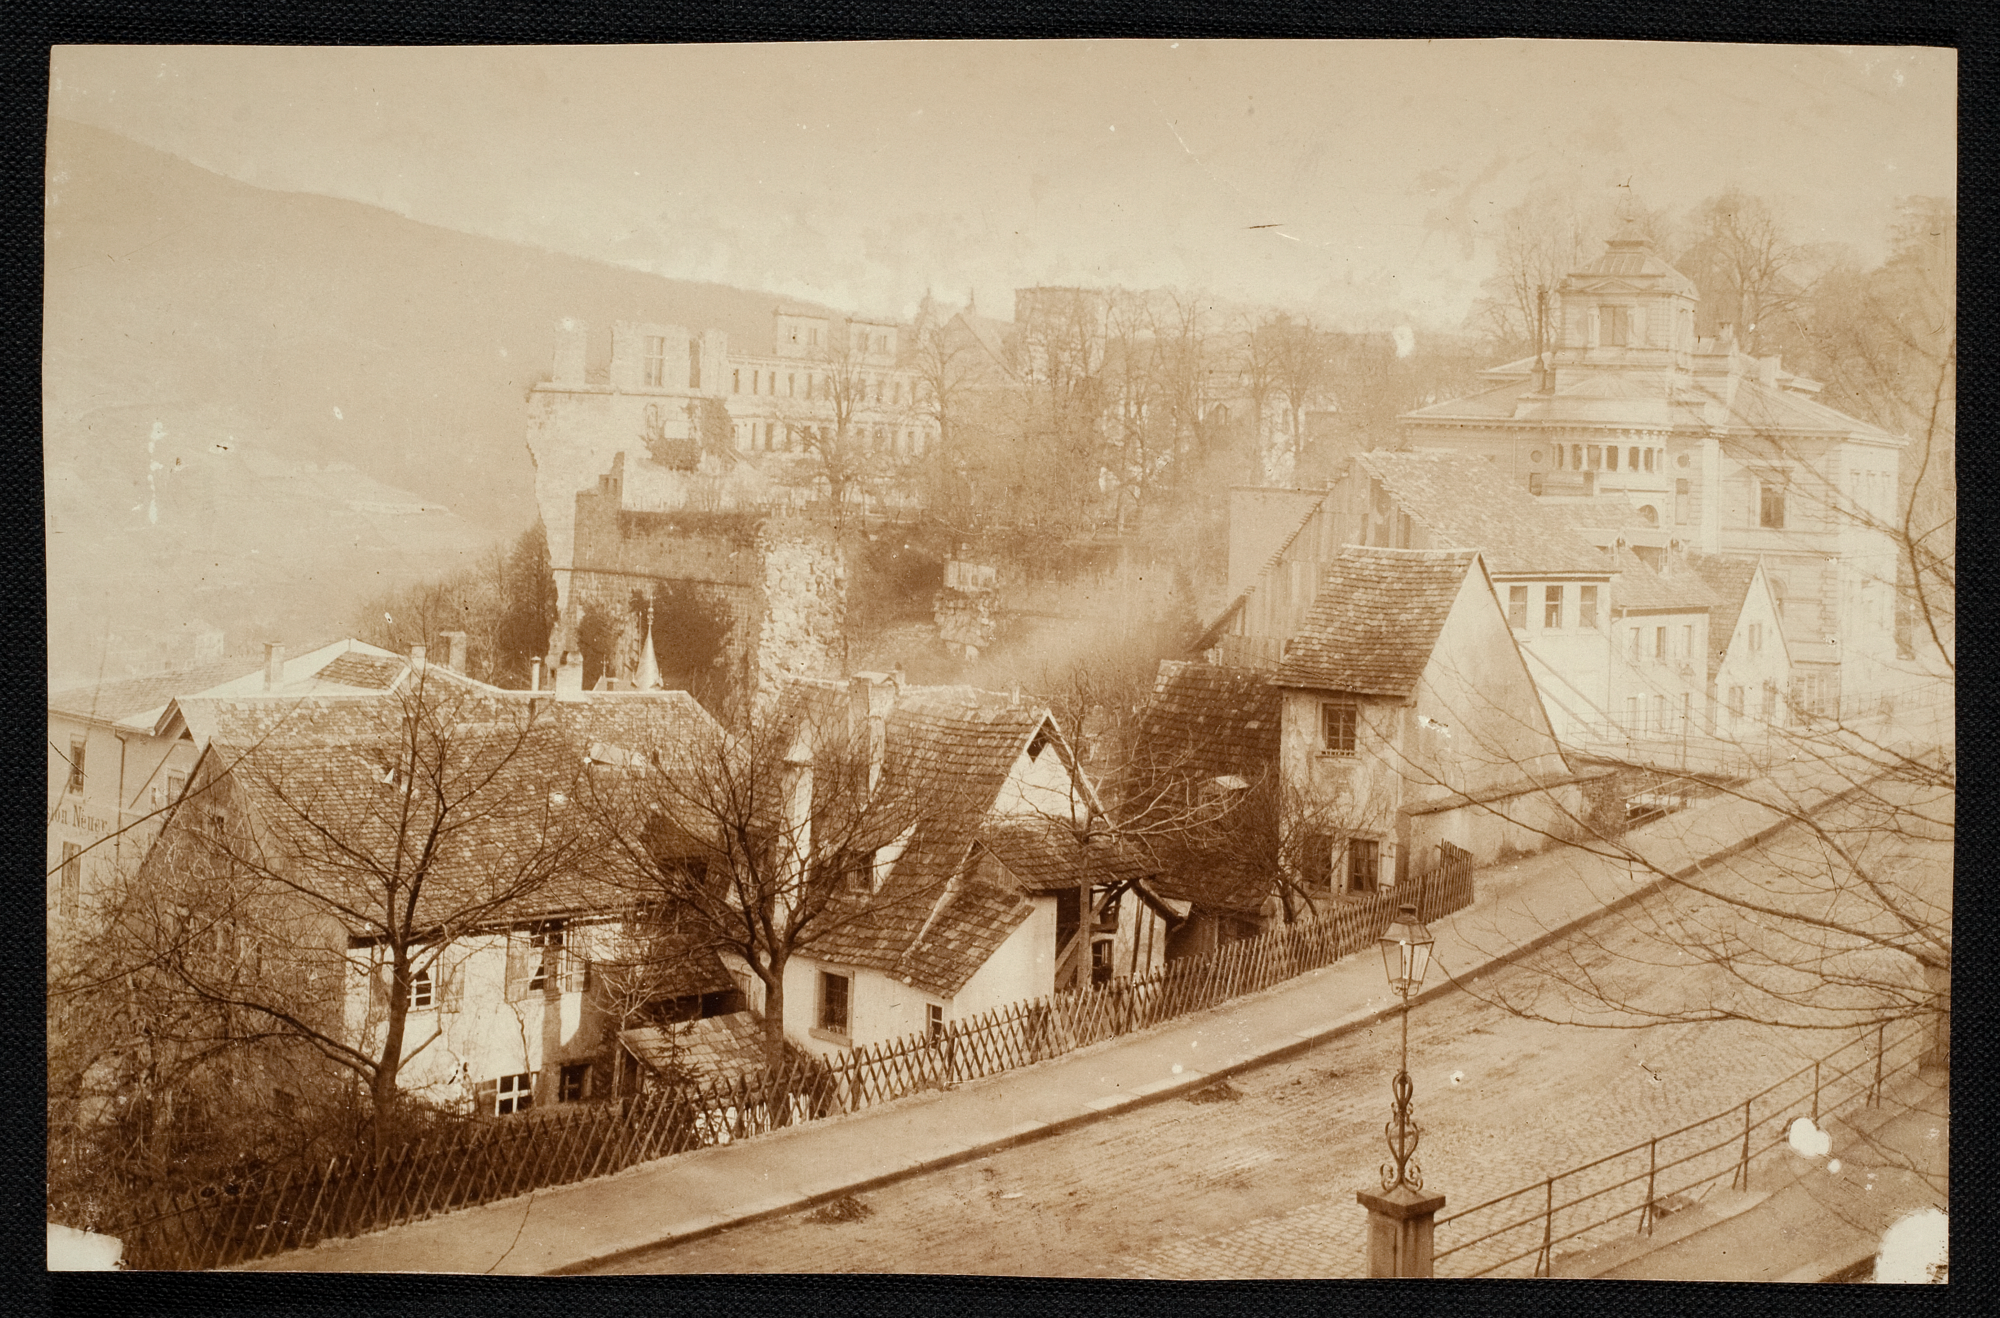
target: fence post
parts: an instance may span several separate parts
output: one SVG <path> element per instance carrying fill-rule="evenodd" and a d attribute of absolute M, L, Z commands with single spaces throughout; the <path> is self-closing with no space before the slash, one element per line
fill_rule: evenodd
<path fill-rule="evenodd" d="M 1537 1258 L 1533 1275 L 1539 1278 L 1549 1277 L 1551 1273 L 1552 1229 L 1553 1207 L 1553 1176 L 1545 1180 L 1545 1210 L 1544 1237 Z"/>

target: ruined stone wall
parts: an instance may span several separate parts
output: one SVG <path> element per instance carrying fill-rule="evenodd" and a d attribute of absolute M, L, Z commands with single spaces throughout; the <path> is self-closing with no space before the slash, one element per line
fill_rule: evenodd
<path fill-rule="evenodd" d="M 847 574 L 844 554 L 834 534 L 820 522 L 804 517 L 773 517 L 760 524 L 758 543 L 762 613 L 752 661 L 756 704 L 763 707 L 791 677 L 840 677 L 845 667 L 844 636 Z"/>

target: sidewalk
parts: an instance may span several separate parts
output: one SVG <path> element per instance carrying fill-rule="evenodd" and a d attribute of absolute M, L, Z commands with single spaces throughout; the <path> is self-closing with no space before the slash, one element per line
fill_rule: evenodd
<path fill-rule="evenodd" d="M 1934 1207 L 1948 1209 L 1949 1080 L 1912 1076 L 1885 1095 L 1883 1105 L 1826 1122 L 1833 1144 L 1828 1158 L 1809 1159 L 1786 1149 L 1753 1171 L 1754 1191 L 1713 1193 L 1700 1205 L 1666 1219 L 1651 1238 L 1638 1237 L 1554 1262 L 1555 1276 L 1605 1279 L 1818 1282 L 1855 1275 L 1867 1280 L 1885 1231 L 1902 1217 Z"/>
<path fill-rule="evenodd" d="M 534 1274 L 578 1272 L 639 1250 L 677 1242 L 885 1184 L 1088 1123 L 1111 1111 L 1187 1093 L 1228 1074 L 1292 1056 L 1394 1014 L 1378 957 L 1366 953 L 1158 1028 L 938 1093 L 921 1094 L 848 1115 L 634 1167 L 612 1175 L 242 1265 L 258 1271 L 379 1271 Z M 1436 924 L 1432 985 L 1412 1002 L 1427 1002 L 1657 887 L 1627 866 L 1569 848 L 1479 872 L 1476 904 Z M 1724 795 L 1634 830 L 1624 842 L 1660 869 L 1679 876 L 1755 845 L 1786 826 L 1781 814 L 1757 803 Z M 1787 769 L 1777 788 L 1816 805 L 1848 786 L 1819 766 Z"/>

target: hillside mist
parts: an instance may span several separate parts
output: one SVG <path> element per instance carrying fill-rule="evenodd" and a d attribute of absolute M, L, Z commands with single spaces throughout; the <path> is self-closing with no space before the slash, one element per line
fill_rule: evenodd
<path fill-rule="evenodd" d="M 257 189 L 97 129 L 52 118 L 48 142 L 43 370 L 51 679 L 72 682 L 185 660 L 194 633 L 220 631 L 233 652 L 270 638 L 296 646 L 344 634 L 355 607 L 383 588 L 456 567 L 520 531 L 535 518 L 532 466 L 524 441 L 526 389 L 547 374 L 556 320 L 571 315 L 588 320 L 600 356 L 613 318 L 644 319 L 723 328 L 738 347 L 769 347 L 773 295 L 658 276 L 422 224 L 355 202 Z"/>

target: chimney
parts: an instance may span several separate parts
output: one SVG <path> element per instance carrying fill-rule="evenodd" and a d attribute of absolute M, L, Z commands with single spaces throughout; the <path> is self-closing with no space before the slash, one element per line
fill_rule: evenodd
<path fill-rule="evenodd" d="M 410 648 L 409 660 L 412 668 L 421 671 L 427 666 L 427 647 L 423 644 L 413 644 Z"/>
<path fill-rule="evenodd" d="M 890 674 L 877 672 L 855 673 L 848 684 L 850 703 L 851 728 L 858 732 L 865 731 L 868 760 L 868 787 L 872 792 L 879 782 L 885 760 L 886 746 L 886 716 L 894 702 L 898 685 Z"/>
<path fill-rule="evenodd" d="M 284 680 L 285 646 L 277 643 L 265 643 L 264 689 L 268 691 L 280 686 Z"/>
<path fill-rule="evenodd" d="M 442 634 L 447 644 L 447 665 L 453 672 L 463 674 L 466 670 L 467 646 L 467 633 L 463 631 L 450 631 Z"/>
<path fill-rule="evenodd" d="M 565 653 L 555 676 L 555 692 L 557 702 L 580 702 L 584 700 L 583 671 L 580 654 L 573 651 Z"/>
<path fill-rule="evenodd" d="M 585 361 L 587 338 L 587 324 L 581 320 L 567 317 L 558 323 L 552 377 L 552 383 L 561 386 L 581 387 L 585 382 Z"/>

